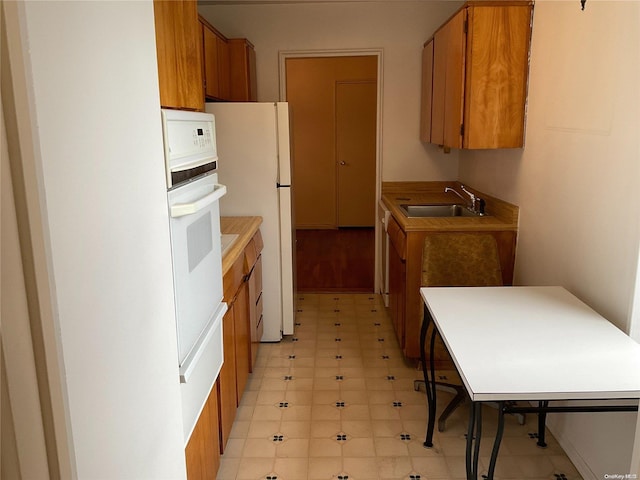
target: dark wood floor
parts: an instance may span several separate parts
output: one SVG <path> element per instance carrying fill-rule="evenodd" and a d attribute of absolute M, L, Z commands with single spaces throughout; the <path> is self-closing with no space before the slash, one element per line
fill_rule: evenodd
<path fill-rule="evenodd" d="M 296 230 L 297 292 L 372 292 L 374 288 L 374 266 L 375 262 L 374 243 L 374 227 L 370 228 L 343 228 L 332 230 Z"/>

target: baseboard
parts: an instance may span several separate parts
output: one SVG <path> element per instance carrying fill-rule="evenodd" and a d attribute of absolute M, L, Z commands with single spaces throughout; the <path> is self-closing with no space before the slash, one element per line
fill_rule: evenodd
<path fill-rule="evenodd" d="M 603 480 L 596 476 L 576 449 L 570 440 L 565 436 L 559 433 L 559 429 L 553 420 L 553 416 L 547 416 L 547 420 L 546 423 L 547 427 L 564 451 L 584 480 Z"/>

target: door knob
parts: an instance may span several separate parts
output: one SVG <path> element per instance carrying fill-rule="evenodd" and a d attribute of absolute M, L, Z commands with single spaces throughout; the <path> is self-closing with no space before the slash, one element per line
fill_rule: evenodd
<path fill-rule="evenodd" d="M 340 165 L 344 166 L 345 164 L 346 166 L 346 162 L 342 161 L 341 160 Z"/>

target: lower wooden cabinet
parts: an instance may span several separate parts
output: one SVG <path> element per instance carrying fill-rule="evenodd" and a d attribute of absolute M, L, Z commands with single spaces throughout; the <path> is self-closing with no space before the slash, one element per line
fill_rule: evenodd
<path fill-rule="evenodd" d="M 392 217 L 388 221 L 387 232 L 389 239 L 389 312 L 400 345 L 406 358 L 416 360 L 420 358 L 419 337 L 423 316 L 423 303 L 419 292 L 422 278 L 422 253 L 425 237 L 429 235 L 438 235 L 433 231 L 404 231 L 397 221 Z M 504 285 L 512 285 L 516 240 L 516 231 L 481 231 L 482 234 L 490 233 L 496 239 Z M 443 369 L 452 368 L 451 360 L 442 342 L 436 343 L 435 358 L 436 368 Z"/>
<path fill-rule="evenodd" d="M 390 241 L 389 252 L 389 305 L 390 315 L 399 345 L 403 346 L 405 342 L 405 322 L 404 315 L 406 299 L 406 263 L 401 257 L 394 245 Z"/>
<path fill-rule="evenodd" d="M 263 323 L 263 309 L 262 286 L 262 256 L 260 255 L 256 261 L 255 265 L 251 272 L 248 282 L 249 288 L 250 326 L 251 346 L 251 371 L 253 371 L 257 357 L 258 350 L 262 337 L 264 328 Z"/>
<path fill-rule="evenodd" d="M 263 333 L 262 278 L 262 259 L 263 241 L 260 231 L 257 231 L 249 243 L 245 250 L 245 270 L 247 279 L 249 299 L 250 339 L 250 368 L 252 372 L 255 365 L 259 345 L 261 341 Z"/>
<path fill-rule="evenodd" d="M 229 309 L 223 319 L 223 336 L 224 362 L 221 369 L 217 383 L 217 391 L 219 407 L 220 452 L 223 453 L 231 431 L 236 414 L 237 402 L 236 371 L 234 329 L 234 310 Z"/>
<path fill-rule="evenodd" d="M 243 281 L 238 291 L 232 308 L 234 316 L 234 334 L 236 365 L 236 381 L 237 405 L 239 405 L 247 383 L 250 371 L 250 339 L 249 328 L 250 324 L 249 315 L 249 289 L 246 281 Z"/>
<path fill-rule="evenodd" d="M 241 400 L 253 367 L 252 352 L 257 352 L 257 347 L 252 345 L 253 330 L 252 317 L 256 310 L 256 287 L 262 288 L 261 268 L 257 267 L 263 245 L 259 230 L 253 237 L 223 278 L 224 301 L 228 304 L 228 310 L 223 320 L 224 361 L 218 380 L 219 415 L 220 431 L 220 451 L 224 452 L 236 414 L 236 410 Z"/>
<path fill-rule="evenodd" d="M 220 460 L 219 420 L 218 411 L 218 385 L 216 381 L 211 391 L 185 450 L 188 480 L 206 480 L 215 479 L 219 468 Z"/>
<path fill-rule="evenodd" d="M 258 230 L 223 278 L 223 300 L 228 304 L 228 309 L 223 319 L 223 338 L 224 360 L 220 372 L 185 450 L 188 480 L 215 479 L 220 461 L 220 454 L 224 453 L 236 415 L 237 409 L 246 387 L 258 347 L 253 345 L 256 327 L 252 317 L 261 312 L 262 275 L 261 264 L 262 238 Z"/>

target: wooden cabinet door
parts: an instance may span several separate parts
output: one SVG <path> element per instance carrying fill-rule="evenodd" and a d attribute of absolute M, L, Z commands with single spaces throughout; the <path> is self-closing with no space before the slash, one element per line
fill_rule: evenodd
<path fill-rule="evenodd" d="M 218 71 L 218 64 L 219 60 L 218 55 L 218 38 L 213 31 L 203 24 L 202 26 L 203 38 L 203 53 L 205 84 L 205 95 L 209 98 L 220 98 L 220 81 Z"/>
<path fill-rule="evenodd" d="M 234 335 L 234 310 L 232 305 L 223 318 L 223 338 L 224 360 L 219 376 L 218 383 L 219 416 L 220 426 L 220 452 L 223 453 L 226 446 L 236 413 L 237 403 L 238 403 L 236 381 L 236 358 Z"/>
<path fill-rule="evenodd" d="M 262 256 L 260 255 L 257 259 L 252 269 L 248 280 L 249 296 L 249 307 L 251 351 L 251 358 L 250 367 L 252 373 L 257 358 L 257 354 L 262 335 L 263 327 L 261 322 L 262 312 Z"/>
<path fill-rule="evenodd" d="M 251 351 L 250 322 L 249 315 L 249 291 L 247 282 L 243 282 L 239 290 L 233 306 L 234 314 L 235 349 L 236 359 L 236 378 L 237 400 L 239 404 L 245 389 L 250 371 Z"/>
<path fill-rule="evenodd" d="M 204 110 L 204 100 L 202 62 L 202 48 L 201 29 L 198 19 L 197 4 L 196 0 L 154 0 L 154 12 L 160 95 L 161 106 L 167 108 L 177 108 L 193 110 Z"/>
<path fill-rule="evenodd" d="M 406 268 L 405 263 L 397 252 L 395 247 L 391 244 L 389 247 L 389 311 L 399 345 L 403 350 L 405 342 L 405 300 L 406 282 L 405 278 L 406 274 Z"/>
<path fill-rule="evenodd" d="M 515 148 L 524 146 L 524 132 L 531 32 L 532 5 L 505 1 L 499 5 L 495 1 L 484 5 L 475 3 L 465 6 L 435 33 L 433 40 L 433 72 L 428 71 L 430 47 L 427 43 L 423 52 L 423 89 L 421 119 L 421 139 L 444 147 L 477 149 L 496 148 Z M 427 116 L 431 101 L 431 127 L 429 136 Z M 431 96 L 429 98 L 428 87 L 430 73 L 432 80 Z"/>
<path fill-rule="evenodd" d="M 477 6 L 469 7 L 468 22 L 468 35 L 470 46 L 466 52 L 465 129 L 464 148 L 515 148 L 524 146 L 524 130 L 530 43 L 532 6 L 528 5 L 512 6 Z"/>
<path fill-rule="evenodd" d="M 387 232 L 389 244 L 389 305 L 392 321 L 400 347 L 404 349 L 405 344 L 406 320 L 406 293 L 407 285 L 406 274 L 407 268 L 406 264 L 407 252 L 407 247 L 406 234 L 394 218 L 390 216 L 387 227 Z"/>
<path fill-rule="evenodd" d="M 229 63 L 230 85 L 230 100 L 242 102 L 253 101 L 257 101 L 256 60 L 255 51 L 253 46 L 247 39 L 241 38 L 229 39 Z"/>
<path fill-rule="evenodd" d="M 444 76 L 446 80 L 444 96 L 443 137 L 443 145 L 448 147 L 457 148 L 462 148 L 463 103 L 464 95 L 464 73 L 465 69 L 464 60 L 464 55 L 466 43 L 465 24 L 467 10 L 463 9 L 450 20 L 442 30 L 446 36 L 446 59 Z"/>
<path fill-rule="evenodd" d="M 433 39 L 424 45 L 422 55 L 422 74 L 421 97 L 421 111 L 420 134 L 421 141 L 428 143 L 431 142 L 432 116 L 433 85 L 434 55 L 434 43 Z"/>
<path fill-rule="evenodd" d="M 229 87 L 229 49 L 228 40 L 221 34 L 202 17 L 199 17 L 202 28 L 202 36 L 205 88 L 205 94 L 208 99 L 219 100 L 229 100 L 230 96 Z"/>
<path fill-rule="evenodd" d="M 188 480 L 206 480 L 216 478 L 217 473 L 220 463 L 220 450 L 218 404 L 218 385 L 216 381 L 211 391 L 185 450 L 186 459 L 187 475 Z"/>
<path fill-rule="evenodd" d="M 230 51 L 228 41 L 219 37 L 217 39 L 218 63 L 217 67 L 219 83 L 219 91 L 220 99 L 226 100 L 230 100 Z"/>
<path fill-rule="evenodd" d="M 433 54 L 431 130 L 431 143 L 448 147 L 460 148 L 462 144 L 462 136 L 464 85 L 464 51 L 465 41 L 464 24 L 466 17 L 466 9 L 462 9 L 450 20 L 435 33 L 433 41 Z"/>

